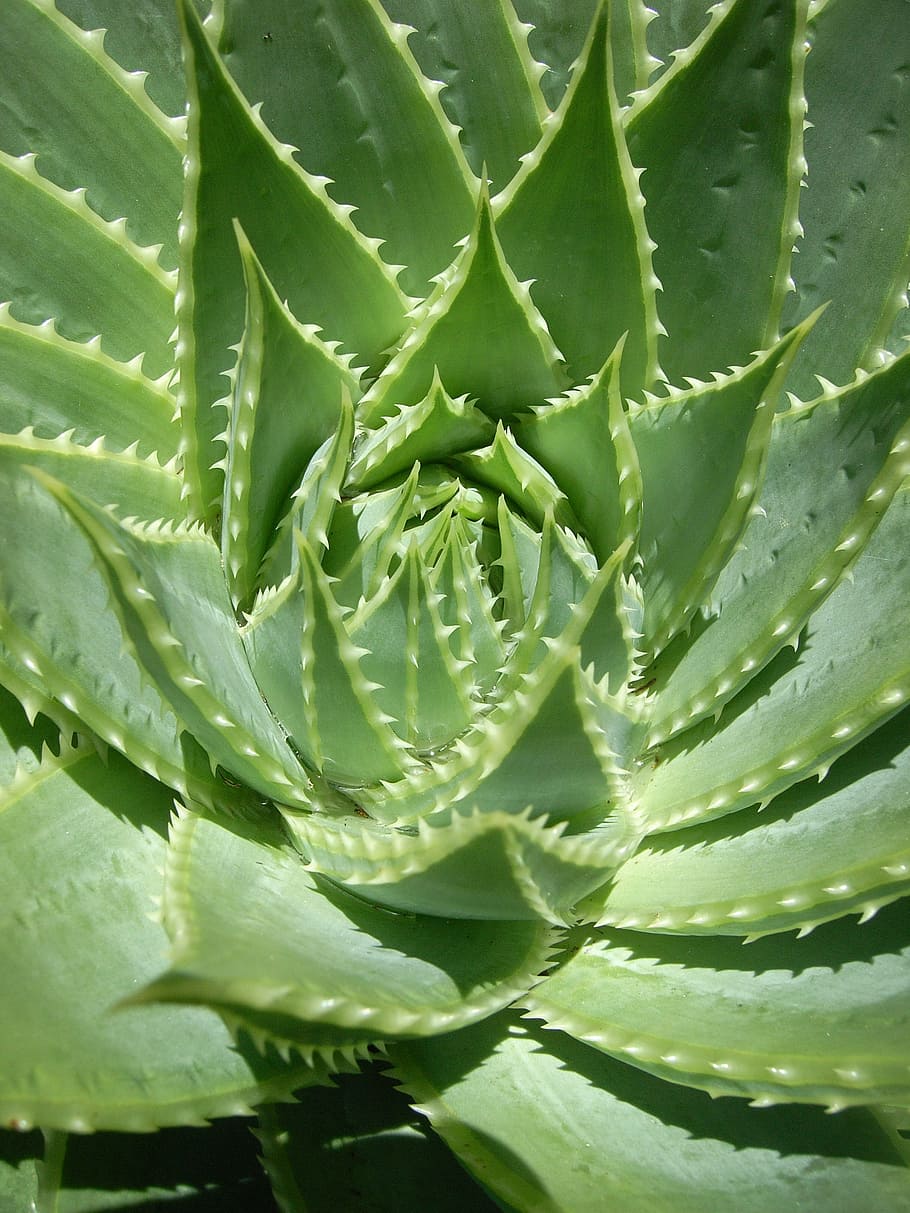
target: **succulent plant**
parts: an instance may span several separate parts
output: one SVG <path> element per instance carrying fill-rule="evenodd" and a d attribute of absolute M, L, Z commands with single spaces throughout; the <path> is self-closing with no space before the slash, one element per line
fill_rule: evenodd
<path fill-rule="evenodd" d="M 6 0 L 0 18 L 0 280 L 0 765 L 2 1198 L 11 1209 L 95 1210 L 200 1195 L 198 1208 L 252 1209 L 263 1193 L 245 1171 L 242 1118 L 259 1111 L 259 1148 L 279 1207 L 398 1209 L 500 1207 L 519 1210 L 910 1209 L 910 941 L 905 896 L 910 886 L 910 608 L 910 311 L 910 10 L 905 0 L 611 0 L 214 0 L 211 11 L 188 0 Z"/>

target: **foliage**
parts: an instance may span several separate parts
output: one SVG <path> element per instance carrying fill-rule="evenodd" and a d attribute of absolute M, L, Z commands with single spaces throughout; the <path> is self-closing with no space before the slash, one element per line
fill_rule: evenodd
<path fill-rule="evenodd" d="M 6 0 L 0 20 L 0 298 L 0 655 L 1 1163 L 0 1200 L 12 1209 L 253 1208 L 265 1195 L 236 1136 L 258 1108 L 258 1148 L 280 1207 L 388 1209 L 497 1206 L 519 1210 L 910 1209 L 906 1169 L 910 1060 L 908 876 L 910 650 L 908 239 L 910 12 L 905 0 L 627 0 L 255 0 L 180 0 Z"/>

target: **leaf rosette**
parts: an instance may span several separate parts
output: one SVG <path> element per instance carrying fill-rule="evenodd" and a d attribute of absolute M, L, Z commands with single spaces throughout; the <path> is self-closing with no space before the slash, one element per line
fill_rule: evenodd
<path fill-rule="evenodd" d="M 204 22 L 189 1 L 177 6 L 187 94 L 185 125 L 167 70 L 144 86 L 48 2 L 15 0 L 9 19 L 30 48 L 64 65 L 80 97 L 105 97 L 148 176 L 136 204 L 116 158 L 78 134 L 24 155 L 13 117 L 0 156 L 0 189 L 41 217 L 56 252 L 11 252 L 0 340 L 6 354 L 0 459 L 5 531 L 0 559 L 5 798 L 0 819 L 14 928 L 8 950 L 22 987 L 6 1020 L 75 980 L 65 957 L 93 949 L 107 959 L 78 1013 L 17 1024 L 0 1105 L 6 1118 L 55 1130 L 145 1129 L 238 1112 L 321 1080 L 386 1041 L 400 1081 L 453 1149 L 499 1198 L 521 1208 L 594 1207 L 587 1180 L 550 1155 L 571 1129 L 520 1093 L 523 1079 L 636 1141 L 645 1107 L 659 1106 L 656 1158 L 673 1155 L 677 1123 L 651 1082 L 770 1103 L 847 1108 L 870 1156 L 839 1158 L 835 1181 L 889 1200 L 898 1182 L 889 1139 L 866 1107 L 907 1109 L 907 945 L 897 902 L 907 891 L 907 476 L 910 471 L 910 355 L 902 353 L 908 242 L 884 158 L 833 165 L 805 127 L 806 98 L 823 134 L 837 128 L 842 43 L 860 35 L 864 5 L 726 2 L 673 17 L 668 6 L 587 4 L 560 23 L 558 5 L 533 5 L 535 31 L 506 5 L 450 6 L 415 3 L 301 6 L 290 15 L 223 0 Z M 860 173 L 882 220 L 838 212 L 813 193 L 814 153 L 833 197 Z M 890 114 L 888 164 L 910 162 L 909 123 L 883 84 L 870 105 Z M 514 1117 L 559 1195 L 501 1147 Z M 711 1124 L 693 1169 L 738 1176 Z M 828 1130 L 806 1112 L 807 1157 L 836 1154 Z M 787 1159 L 760 1161 L 766 1198 L 791 1182 Z M 890 77 L 902 82 L 900 4 L 891 3 Z M 630 1148 L 617 1156 L 618 1192 L 644 1181 Z M 737 1142 L 755 1141 L 756 1122 L 744 1104 Z M 71 193 L 72 155 L 92 185 Z M 498 47 L 496 81 L 484 67 L 484 44 Z M 565 1036 L 528 1029 L 509 1006 Z M 489 1076 L 502 1095 L 495 1110 L 480 1090 Z M 671 1168 L 648 1181 L 676 1192 Z"/>

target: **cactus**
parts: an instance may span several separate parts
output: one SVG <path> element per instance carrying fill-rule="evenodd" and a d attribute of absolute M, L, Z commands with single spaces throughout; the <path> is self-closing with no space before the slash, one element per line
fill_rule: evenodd
<path fill-rule="evenodd" d="M 6 0 L 0 22 L 0 197 L 7 224 L 0 259 L 0 776 L 0 957 L 0 1194 L 13 1209 L 103 1209 L 197 1193 L 226 1207 L 418 1209 L 499 1207 L 518 1210 L 910 1209 L 910 945 L 908 921 L 910 494 L 910 236 L 910 10 L 904 0 L 404 0 L 194 1 Z M 257 1146 L 239 1119 L 257 1114 Z"/>

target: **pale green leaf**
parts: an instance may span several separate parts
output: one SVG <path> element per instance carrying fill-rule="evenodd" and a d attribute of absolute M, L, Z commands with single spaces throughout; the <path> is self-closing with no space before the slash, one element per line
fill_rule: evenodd
<path fill-rule="evenodd" d="M 600 1213 L 611 1206 L 629 1213 L 705 1213 L 705 1209 L 735 1209 L 740 1213 L 767 1213 L 768 1209 L 822 1208 L 843 1213 L 862 1213 L 871 1206 L 903 1213 L 910 1207 L 910 1191 L 900 1154 L 870 1112 L 855 1109 L 830 1118 L 815 1108 L 750 1109 L 741 1101 L 712 1102 L 705 1094 L 658 1081 L 566 1037 L 502 1017 L 434 1040 L 395 1045 L 391 1053 L 396 1072 L 408 1093 L 469 1170 L 508 1206 L 532 1213 Z"/>

